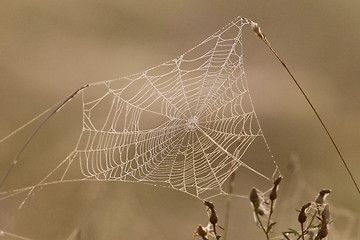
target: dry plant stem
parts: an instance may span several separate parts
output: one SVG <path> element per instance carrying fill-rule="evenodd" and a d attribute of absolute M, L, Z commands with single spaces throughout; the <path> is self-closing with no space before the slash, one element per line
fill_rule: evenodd
<path fill-rule="evenodd" d="M 218 237 L 216 230 L 216 226 L 217 225 L 213 224 L 213 230 L 216 240 Z"/>
<path fill-rule="evenodd" d="M 270 240 L 268 233 L 265 228 L 262 222 L 261 221 L 259 216 L 257 212 L 257 209 L 254 208 L 254 212 L 257 220 L 259 223 L 261 228 L 265 234 L 267 239 L 268 240 Z"/>
<path fill-rule="evenodd" d="M 270 45 L 270 43 L 265 36 L 261 31 L 260 28 L 257 23 L 254 22 L 249 19 L 248 20 L 251 24 L 255 32 L 263 41 L 276 57 L 287 71 L 296 85 L 303 95 L 315 114 L 320 122 L 323 128 L 326 132 L 333 145 L 342 161 L 342 162 L 351 178 L 353 183 L 355 186 L 359 194 L 360 194 L 360 189 L 354 177 L 340 151 L 338 147 L 330 133 L 327 128 L 322 119 L 313 105 L 307 95 L 299 84 L 284 62 L 276 52 Z"/>
<path fill-rule="evenodd" d="M 78 89 L 61 103 L 58 107 L 53 110 L 40 124 L 31 135 L 27 140 L 23 146 L 13 160 L 11 164 L 7 170 L 0 183 L 0 190 L 6 179 L 10 173 L 12 169 L 17 163 L 19 158 L 30 142 L 38 132 L 45 123 L 55 114 L 60 111 L 62 107 L 63 107 L 69 102 L 80 92 L 84 89 L 90 86 L 87 84 Z"/>
<path fill-rule="evenodd" d="M 272 213 L 273 215 L 274 205 L 274 200 L 271 200 L 271 204 L 270 211 L 267 224 L 267 231 L 268 231 L 271 221 Z"/>
<path fill-rule="evenodd" d="M 301 233 L 302 240 L 305 240 L 304 236 L 305 232 L 304 231 L 304 226 L 302 222 L 301 225 L 301 231 L 302 235 Z"/>
<path fill-rule="evenodd" d="M 235 172 L 234 172 L 230 175 L 229 190 L 229 194 L 227 199 L 226 210 L 225 216 L 224 231 L 224 235 L 223 240 L 226 240 L 228 232 L 229 224 L 230 211 L 232 198 L 231 194 L 233 193 L 233 189 L 235 184 Z"/>

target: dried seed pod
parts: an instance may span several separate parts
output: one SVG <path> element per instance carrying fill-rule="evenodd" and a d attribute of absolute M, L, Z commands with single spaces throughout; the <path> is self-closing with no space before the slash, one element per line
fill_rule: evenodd
<path fill-rule="evenodd" d="M 207 237 L 207 233 L 208 233 L 207 229 L 203 227 L 203 226 L 199 224 L 193 236 L 195 239 L 195 236 L 199 236 L 202 237 L 203 240 L 207 240 L 208 239 Z"/>
<path fill-rule="evenodd" d="M 252 28 L 252 29 L 258 37 L 262 38 L 264 40 L 266 39 L 264 34 L 262 32 L 258 24 L 259 23 L 256 23 L 250 20 L 250 24 Z"/>
<path fill-rule="evenodd" d="M 274 186 L 278 186 L 280 183 L 282 179 L 282 176 L 280 176 L 274 181 L 273 185 L 274 183 Z"/>
<path fill-rule="evenodd" d="M 327 224 L 322 224 L 322 225 L 320 229 L 316 238 L 317 239 L 322 239 L 326 237 L 328 235 L 328 231 Z"/>
<path fill-rule="evenodd" d="M 260 200 L 258 196 L 257 191 L 255 187 L 254 186 L 250 194 L 250 200 L 256 209 L 257 208 L 258 208 L 260 204 Z"/>
<path fill-rule="evenodd" d="M 307 218 L 306 211 L 306 210 L 311 204 L 312 203 L 308 203 L 304 205 L 303 205 L 300 211 L 298 218 L 298 220 L 301 224 L 305 222 Z"/>
<path fill-rule="evenodd" d="M 209 201 L 204 201 L 204 205 L 206 205 L 211 212 L 209 218 L 209 222 L 213 225 L 214 229 L 214 233 L 216 231 L 215 228 L 216 225 L 218 221 L 218 218 L 216 212 L 215 207 L 213 203 Z"/>
<path fill-rule="evenodd" d="M 327 189 L 324 189 L 320 191 L 318 196 L 315 202 L 319 204 L 323 204 L 327 194 L 331 193 L 331 190 Z"/>
<path fill-rule="evenodd" d="M 322 213 L 322 218 L 324 223 L 327 224 L 330 222 L 330 216 L 329 205 L 325 205 L 325 206 Z"/>
<path fill-rule="evenodd" d="M 270 199 L 270 200 L 274 201 L 277 197 L 277 188 L 278 187 L 274 186 L 271 192 L 269 197 Z"/>
<path fill-rule="evenodd" d="M 280 177 L 279 177 L 275 180 L 273 184 L 274 184 L 274 185 L 269 197 L 270 199 L 270 200 L 274 201 L 277 197 L 278 186 L 280 183 L 282 179 L 281 175 Z"/>
<path fill-rule="evenodd" d="M 307 203 L 306 204 L 302 206 L 301 211 L 304 211 L 311 206 L 311 202 Z"/>
<path fill-rule="evenodd" d="M 211 212 L 209 220 L 212 225 L 216 225 L 218 221 L 218 219 L 215 209 L 211 209 Z"/>
<path fill-rule="evenodd" d="M 302 225 L 306 220 L 307 218 L 306 213 L 301 211 L 298 216 L 298 220 Z"/>

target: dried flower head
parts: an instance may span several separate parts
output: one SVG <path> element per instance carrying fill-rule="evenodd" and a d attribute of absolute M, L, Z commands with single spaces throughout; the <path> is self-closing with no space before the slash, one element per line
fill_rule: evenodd
<path fill-rule="evenodd" d="M 250 200 L 252 203 L 254 207 L 255 208 L 257 209 L 258 208 L 260 204 L 260 200 L 258 196 L 257 191 L 255 187 L 254 186 L 250 194 Z"/>
<path fill-rule="evenodd" d="M 204 205 L 208 207 L 208 212 L 210 209 L 209 221 L 213 226 L 213 230 L 216 236 L 216 225 L 218 221 L 218 216 L 217 216 L 214 204 L 212 202 L 204 200 Z"/>
<path fill-rule="evenodd" d="M 280 183 L 282 179 L 282 178 L 280 175 L 273 183 L 274 186 L 273 187 L 269 197 L 270 199 L 270 200 L 274 201 L 277 197 L 278 186 Z"/>
<path fill-rule="evenodd" d="M 271 192 L 269 197 L 270 199 L 270 200 L 274 201 L 277 197 L 277 188 L 275 187 L 274 186 Z"/>
<path fill-rule="evenodd" d="M 193 237 L 194 239 L 197 235 L 198 236 L 202 237 L 203 240 L 207 240 L 208 239 L 207 236 L 208 232 L 206 228 L 205 228 L 200 224 L 199 224 L 194 234 L 193 233 Z"/>
<path fill-rule="evenodd" d="M 209 218 L 209 222 L 213 225 L 216 225 L 218 221 L 218 219 L 215 209 L 211 209 L 211 213 Z"/>
<path fill-rule="evenodd" d="M 320 191 L 318 196 L 315 202 L 319 204 L 323 204 L 326 197 L 330 192 L 331 194 L 331 190 L 327 189 L 324 189 Z"/>
<path fill-rule="evenodd" d="M 307 217 L 305 212 L 301 211 L 298 216 L 298 220 L 300 223 L 304 223 L 306 221 Z"/>
<path fill-rule="evenodd" d="M 273 185 L 274 183 L 274 186 L 278 186 L 280 183 L 282 179 L 282 176 L 280 176 L 274 181 Z"/>
<path fill-rule="evenodd" d="M 205 200 L 204 203 L 204 205 L 208 207 L 211 211 L 212 208 L 213 210 L 215 206 L 214 205 L 212 202 L 208 201 Z"/>
<path fill-rule="evenodd" d="M 323 195 L 331 193 L 331 190 L 329 189 L 324 189 L 320 191 L 319 194 Z"/>
<path fill-rule="evenodd" d="M 298 221 L 301 223 L 304 223 L 305 222 L 307 218 L 306 211 L 308 208 L 309 207 L 311 206 L 311 203 L 306 203 L 308 204 L 303 205 L 301 209 L 298 217 Z"/>
<path fill-rule="evenodd" d="M 252 29 L 258 37 L 262 38 L 264 40 L 266 39 L 264 34 L 262 32 L 258 24 L 259 23 L 256 23 L 250 20 L 250 24 L 252 28 Z"/>

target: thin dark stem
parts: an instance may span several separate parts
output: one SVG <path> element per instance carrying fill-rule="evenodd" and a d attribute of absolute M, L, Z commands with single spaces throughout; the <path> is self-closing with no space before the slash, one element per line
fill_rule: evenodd
<path fill-rule="evenodd" d="M 248 19 L 251 24 L 253 29 L 255 32 L 263 41 L 281 63 L 291 77 L 294 82 L 305 98 L 308 103 L 320 122 L 327 135 L 331 141 L 338 154 L 341 159 L 341 160 L 352 180 L 352 181 L 356 188 L 359 194 L 360 194 L 360 189 L 356 181 L 345 160 L 338 147 L 322 119 L 306 94 L 298 82 L 288 68 L 284 62 L 276 52 L 270 45 L 270 43 L 265 36 L 261 31 L 260 28 L 257 23 L 254 22 Z"/>
<path fill-rule="evenodd" d="M 4 183 L 10 173 L 12 169 L 17 163 L 19 158 L 28 145 L 42 127 L 53 115 L 60 111 L 62 107 L 63 107 L 76 96 L 79 92 L 88 87 L 90 86 L 87 84 L 78 89 L 61 103 L 61 104 L 52 111 L 40 124 L 30 136 L 25 143 L 13 160 L 10 165 L 3 177 L 0 183 L 0 190 Z"/>
<path fill-rule="evenodd" d="M 267 224 L 267 232 L 269 229 L 269 227 L 271 223 L 271 219 L 274 209 L 274 200 L 271 200 L 271 204 L 270 211 Z"/>
<path fill-rule="evenodd" d="M 216 239 L 218 236 L 216 230 L 216 224 L 211 224 L 213 225 L 213 229 Z"/>
<path fill-rule="evenodd" d="M 286 234 L 286 232 L 283 232 L 282 234 L 287 240 L 291 240 Z"/>
<path fill-rule="evenodd" d="M 223 240 L 226 240 L 228 232 L 229 224 L 230 211 L 232 198 L 231 194 L 233 193 L 233 189 L 235 184 L 235 172 L 234 172 L 230 175 L 229 188 L 229 194 L 227 199 L 226 210 L 225 216 L 224 231 L 224 235 Z"/>
<path fill-rule="evenodd" d="M 304 235 L 304 226 L 302 222 L 301 225 L 301 231 L 302 235 L 301 233 L 302 240 L 305 240 Z"/>

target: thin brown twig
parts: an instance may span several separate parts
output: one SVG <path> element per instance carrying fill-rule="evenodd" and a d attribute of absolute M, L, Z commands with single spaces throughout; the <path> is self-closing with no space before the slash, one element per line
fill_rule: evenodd
<path fill-rule="evenodd" d="M 267 225 L 267 231 L 268 231 L 270 226 L 271 220 L 272 215 L 274 210 L 274 200 L 271 200 L 270 212 L 269 215 Z"/>
<path fill-rule="evenodd" d="M 302 240 L 305 240 L 304 236 L 305 234 L 304 229 L 304 225 L 305 224 L 301 223 L 301 234 Z"/>
<path fill-rule="evenodd" d="M 87 84 L 78 89 L 67 98 L 57 107 L 43 120 L 30 136 L 25 143 L 13 160 L 7 170 L 2 179 L 0 183 L 0 190 L 4 183 L 10 173 L 12 169 L 17 163 L 19 158 L 28 145 L 42 127 L 52 116 L 58 112 L 68 103 L 80 92 L 91 85 Z"/>
<path fill-rule="evenodd" d="M 227 200 L 225 216 L 224 231 L 224 235 L 223 240 L 226 240 L 227 238 L 228 230 L 229 226 L 230 210 L 231 206 L 232 198 L 231 194 L 233 193 L 233 189 L 235 184 L 235 172 L 234 172 L 230 175 L 229 188 L 229 194 Z"/>
<path fill-rule="evenodd" d="M 338 147 L 333 138 L 322 119 L 317 111 L 311 102 L 307 95 L 302 88 L 289 69 L 284 62 L 277 53 L 270 45 L 270 43 L 260 29 L 259 25 L 251 20 L 247 19 L 250 23 L 254 32 L 261 38 L 266 45 L 272 52 L 280 62 L 286 70 L 291 77 L 294 82 L 305 98 L 308 103 L 320 122 L 327 135 L 331 141 L 339 156 L 349 175 L 359 194 L 360 194 L 360 189 L 352 173 Z"/>

